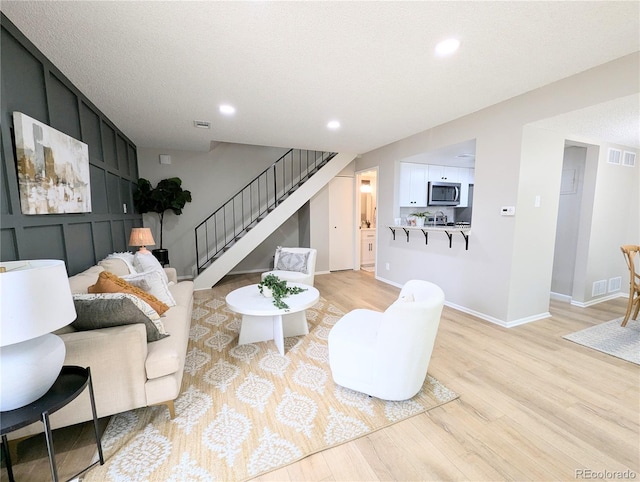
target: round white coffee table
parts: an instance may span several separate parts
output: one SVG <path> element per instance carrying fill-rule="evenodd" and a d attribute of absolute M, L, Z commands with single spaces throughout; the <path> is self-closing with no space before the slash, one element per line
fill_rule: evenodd
<path fill-rule="evenodd" d="M 266 298 L 259 291 L 257 284 L 246 286 L 235 290 L 228 294 L 225 300 L 229 308 L 233 311 L 243 315 L 238 344 L 244 344 L 264 341 L 273 339 L 280 353 L 284 356 L 284 338 L 292 336 L 305 335 L 309 333 L 305 310 L 313 306 L 319 299 L 319 291 L 311 286 L 288 282 L 288 286 L 298 286 L 306 290 L 297 294 L 288 296 L 282 300 L 288 305 L 290 309 L 279 309 L 273 305 L 273 298 Z"/>

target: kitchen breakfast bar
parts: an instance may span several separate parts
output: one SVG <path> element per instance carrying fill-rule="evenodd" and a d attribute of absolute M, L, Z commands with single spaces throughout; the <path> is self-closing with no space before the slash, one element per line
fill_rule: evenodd
<path fill-rule="evenodd" d="M 393 239 L 396 240 L 396 230 L 401 229 L 405 232 L 407 240 L 409 243 L 410 231 L 421 231 L 425 238 L 425 244 L 428 244 L 428 236 L 429 232 L 443 232 L 448 236 L 450 249 L 452 246 L 453 234 L 459 232 L 463 237 L 465 241 L 465 250 L 468 250 L 468 244 L 469 234 L 472 228 L 468 225 L 460 226 L 455 225 L 451 226 L 417 226 L 395 225 L 389 225 L 387 226 L 393 234 Z"/>

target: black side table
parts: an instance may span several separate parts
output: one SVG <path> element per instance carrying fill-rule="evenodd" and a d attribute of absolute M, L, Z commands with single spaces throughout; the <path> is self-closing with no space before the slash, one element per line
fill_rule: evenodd
<path fill-rule="evenodd" d="M 49 415 L 57 411 L 65 406 L 80 395 L 88 384 L 92 411 L 95 437 L 99 455 L 99 460 L 90 465 L 72 477 L 73 479 L 98 463 L 103 466 L 104 461 L 98 426 L 90 369 L 77 366 L 63 366 L 59 376 L 48 392 L 39 399 L 26 406 L 9 411 L 0 412 L 0 420 L 2 441 L 8 474 L 10 482 L 14 482 L 14 480 L 6 434 L 31 424 L 39 420 L 43 421 L 53 482 L 58 482 L 58 478 Z"/>

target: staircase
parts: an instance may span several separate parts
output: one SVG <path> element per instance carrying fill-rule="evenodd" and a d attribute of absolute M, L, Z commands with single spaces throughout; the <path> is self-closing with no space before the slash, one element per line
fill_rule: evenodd
<path fill-rule="evenodd" d="M 341 154 L 304 150 L 292 149 L 253 180 L 199 225 L 195 228 L 196 244 L 197 276 L 194 281 L 196 290 L 209 289 L 214 285 L 260 244 L 355 158 L 356 154 Z"/>

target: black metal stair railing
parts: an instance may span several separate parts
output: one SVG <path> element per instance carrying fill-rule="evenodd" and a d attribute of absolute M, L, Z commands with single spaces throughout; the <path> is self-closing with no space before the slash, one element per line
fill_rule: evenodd
<path fill-rule="evenodd" d="M 208 267 L 238 240 L 295 191 L 323 166 L 329 162 L 337 153 L 308 150 L 291 149 L 261 173 L 195 228 L 197 269 L 198 274 Z"/>

